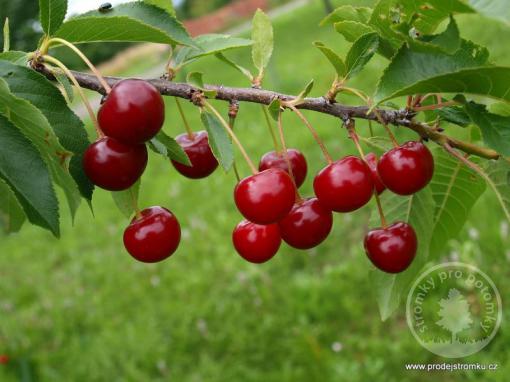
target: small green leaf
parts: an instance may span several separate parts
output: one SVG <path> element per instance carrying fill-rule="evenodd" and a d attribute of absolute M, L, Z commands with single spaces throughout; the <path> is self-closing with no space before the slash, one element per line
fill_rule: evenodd
<path fill-rule="evenodd" d="M 300 93 L 296 98 L 297 101 L 301 101 L 305 99 L 309 94 L 313 88 L 314 84 L 314 80 L 311 80 Z"/>
<path fill-rule="evenodd" d="M 58 29 L 62 24 L 64 20 L 67 10 L 67 0 L 39 0 L 39 4 L 40 12 L 39 17 L 41 25 L 44 31 L 47 35 L 52 36 Z"/>
<path fill-rule="evenodd" d="M 178 143 L 174 139 L 167 135 L 162 131 L 160 131 L 157 136 L 150 141 L 151 147 L 155 152 L 179 163 L 189 166 L 191 166 L 191 163 L 186 153 Z"/>
<path fill-rule="evenodd" d="M 346 67 L 343 61 L 333 50 L 328 47 L 323 43 L 319 41 L 313 43 L 315 47 L 317 47 L 324 55 L 332 65 L 335 69 L 336 73 L 338 77 L 343 78 L 346 74 Z"/>
<path fill-rule="evenodd" d="M 371 33 L 362 36 L 355 41 L 348 53 L 346 59 L 346 69 L 347 73 L 346 78 L 351 78 L 361 71 L 365 65 L 369 62 L 376 52 L 379 46 L 379 36 L 375 33 Z"/>
<path fill-rule="evenodd" d="M 172 0 L 142 0 L 146 3 L 160 8 L 164 10 L 170 15 L 174 17 L 176 16 L 175 10 L 173 6 Z"/>
<path fill-rule="evenodd" d="M 146 42 L 169 44 L 194 45 L 193 41 L 179 21 L 161 8 L 141 2 L 132 2 L 115 6 L 111 11 L 104 13 L 93 11 L 74 17 L 65 22 L 54 35 L 73 43 L 79 43 L 109 41 Z"/>
<path fill-rule="evenodd" d="M 468 114 L 462 108 L 458 107 L 447 107 L 436 110 L 435 113 L 438 116 L 443 120 L 448 122 L 462 127 L 466 127 L 471 124 L 471 120 Z"/>
<path fill-rule="evenodd" d="M 339 33 L 343 35 L 346 40 L 350 42 L 354 42 L 358 39 L 364 35 L 376 32 L 376 30 L 370 26 L 358 22 L 352 21 L 342 21 L 334 24 L 335 30 Z M 379 36 L 379 46 L 378 53 L 387 58 L 390 59 L 394 56 L 396 50 L 391 44 L 388 40 L 384 39 Z"/>
<path fill-rule="evenodd" d="M 6 81 L 0 78 L 0 112 L 30 140 L 38 150 L 51 173 L 53 181 L 61 187 L 66 197 L 69 207 L 71 215 L 73 219 L 81 201 L 81 197 L 77 186 L 70 174 L 68 170 L 69 160 L 72 154 L 64 149 L 59 142 L 48 121 L 41 111 L 29 102 L 21 98 L 17 97 L 11 93 Z"/>
<path fill-rule="evenodd" d="M 253 80 L 253 76 L 249 70 L 238 64 L 233 61 L 225 56 L 223 53 L 217 53 L 215 56 L 220 60 L 232 67 L 249 79 L 251 83 Z"/>
<path fill-rule="evenodd" d="M 441 254 L 445 246 L 450 239 L 457 237 L 468 218 L 472 208 L 477 201 L 486 189 L 486 185 L 482 178 L 443 150 L 439 148 L 434 151 L 435 169 L 433 178 L 430 185 L 436 206 L 434 216 L 433 232 L 430 247 L 431 256 L 436 258 Z"/>
<path fill-rule="evenodd" d="M 58 70 L 57 70 L 52 73 L 57 81 L 61 86 L 63 90 L 65 96 L 68 103 L 72 103 L 74 99 L 74 92 L 73 88 L 69 79 L 62 71 Z"/>
<path fill-rule="evenodd" d="M 59 237 L 59 222 L 58 201 L 53 188 L 48 170 L 38 151 L 24 135 L 6 118 L 0 114 L 0 175 L 13 191 L 31 223 L 50 230 L 55 236 Z"/>
<path fill-rule="evenodd" d="M 369 21 L 372 11 L 369 7 L 354 7 L 350 5 L 344 5 L 337 8 L 320 22 L 320 26 L 336 23 L 342 21 L 352 21 L 359 22 L 365 24 Z"/>
<path fill-rule="evenodd" d="M 274 42 L 273 29 L 270 19 L 262 10 L 258 9 L 253 18 L 252 25 L 252 41 L 253 39 L 252 56 L 253 62 L 255 66 L 259 71 L 259 73 L 263 73 L 269 62 L 272 55 Z"/>
<path fill-rule="evenodd" d="M 465 104 L 465 109 L 474 124 L 476 124 L 481 130 L 484 141 L 490 147 L 506 157 L 510 157 L 510 117 L 506 117 L 490 113 L 486 110 L 485 106 L 472 103 Z"/>
<path fill-rule="evenodd" d="M 216 96 L 217 92 L 213 90 L 207 90 L 205 87 L 203 80 L 203 73 L 199 72 L 190 72 L 187 76 L 186 82 L 191 85 L 200 90 L 204 93 L 204 95 L 210 98 L 214 98 Z"/>
<path fill-rule="evenodd" d="M 213 153 L 226 172 L 228 172 L 232 166 L 234 161 L 234 155 L 232 143 L 228 134 L 216 116 L 204 110 L 201 114 L 201 119 L 208 133 L 209 143 L 213 152 Z"/>
<path fill-rule="evenodd" d="M 0 226 L 6 234 L 17 232 L 20 230 L 25 220 L 25 214 L 15 194 L 6 182 L 0 177 Z"/>
<path fill-rule="evenodd" d="M 484 168 L 486 177 L 485 179 L 497 198 L 508 221 L 510 221 L 510 163 L 504 159 L 499 159 L 501 160 L 487 162 Z"/>
<path fill-rule="evenodd" d="M 378 270 L 374 270 L 370 272 L 370 280 L 377 295 L 377 300 L 379 307 L 381 318 L 384 322 L 399 307 L 400 303 L 407 294 L 408 289 L 411 283 L 419 272 L 427 262 L 429 250 L 429 243 L 431 239 L 433 223 L 433 208 L 434 202 L 430 188 L 428 187 L 417 193 L 411 196 L 404 197 L 388 192 L 381 194 L 381 200 L 387 220 L 391 222 L 401 221 L 409 223 L 414 229 L 418 238 L 418 249 L 416 257 L 410 267 L 402 273 L 395 275 L 385 273 Z M 370 226 L 375 227 L 379 226 L 379 218 L 377 214 L 373 214 Z"/>
<path fill-rule="evenodd" d="M 279 99 L 273 99 L 271 103 L 267 106 L 268 108 L 269 113 L 274 120 L 277 121 L 278 121 L 279 115 L 281 111 L 281 103 Z"/>
<path fill-rule="evenodd" d="M 140 183 L 141 183 L 140 179 L 132 186 L 126 190 L 111 193 L 116 206 L 123 215 L 127 218 L 131 218 L 135 212 L 135 207 L 137 203 L 139 195 Z"/>
<path fill-rule="evenodd" d="M 3 52 L 9 52 L 10 48 L 10 38 L 9 19 L 7 18 L 6 17 L 3 29 Z"/>

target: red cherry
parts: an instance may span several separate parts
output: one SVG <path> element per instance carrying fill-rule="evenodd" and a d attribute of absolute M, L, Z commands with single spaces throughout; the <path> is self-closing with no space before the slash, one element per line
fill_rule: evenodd
<path fill-rule="evenodd" d="M 1 365 L 5 365 L 9 363 L 10 359 L 8 355 L 4 354 L 0 354 L 0 363 Z"/>
<path fill-rule="evenodd" d="M 378 158 L 377 157 L 374 153 L 370 153 L 365 156 L 365 159 L 372 173 L 375 189 L 377 193 L 377 194 L 381 194 L 386 188 L 384 184 L 383 184 L 377 171 Z"/>
<path fill-rule="evenodd" d="M 171 256 L 176 250 L 180 242 L 181 232 L 179 223 L 175 216 L 166 208 L 155 206 L 141 211 L 141 218 L 134 217 L 129 226 L 125 229 L 123 239 L 126 250 L 136 259 L 142 262 L 149 263 L 159 262 Z"/>
<path fill-rule="evenodd" d="M 388 273 L 399 273 L 407 269 L 412 262 L 416 254 L 417 248 L 417 238 L 414 229 L 409 224 L 402 222 L 397 222 L 385 228 L 380 228 L 369 231 L 365 237 L 364 244 L 365 250 L 369 258 L 374 265 L 381 270 Z"/>
<path fill-rule="evenodd" d="M 160 130 L 164 121 L 165 111 L 164 102 L 158 90 L 151 84 L 145 81 L 136 79 L 127 79 L 116 83 L 100 108 L 98 114 L 98 122 L 103 132 L 107 135 L 127 144 L 137 144 L 146 142 L 155 136 Z"/>
<path fill-rule="evenodd" d="M 367 164 L 359 158 L 352 156 L 348 156 L 331 164 L 330 164 L 319 172 L 314 179 L 314 188 L 316 196 L 321 202 L 323 206 L 337 212 L 351 212 L 365 205 L 371 199 L 374 189 L 374 184 L 371 172 Z"/>
<path fill-rule="evenodd" d="M 187 133 L 177 136 L 176 139 L 177 143 L 181 146 L 188 156 L 192 165 L 188 166 L 172 160 L 173 165 L 179 173 L 189 178 L 194 179 L 204 178 L 210 175 L 218 167 L 218 163 L 211 150 L 208 140 L 208 135 L 206 131 L 200 131 L 193 134 L 192 139 Z"/>
<path fill-rule="evenodd" d="M 298 201 L 288 215 L 278 223 L 282 238 L 288 245 L 298 249 L 309 249 L 317 246 L 325 240 L 331 231 L 333 222 L 332 213 L 330 210 L 323 207 L 319 200 L 315 198 L 309 198 L 309 199 Z"/>
<path fill-rule="evenodd" d="M 94 184 L 104 189 L 112 191 L 118 191 L 126 189 L 132 186 L 140 177 L 143 173 L 146 167 L 148 159 L 148 153 L 145 145 L 127 145 L 109 137 L 104 137 L 90 145 L 84 153 L 83 164 L 85 173 Z"/>
<path fill-rule="evenodd" d="M 380 159 L 377 167 L 378 173 L 382 181 L 388 189 L 399 195 L 410 195 L 415 193 L 422 189 L 429 183 L 432 178 L 434 170 L 434 163 L 433 156 L 425 145 L 420 142 L 414 141 L 410 141 L 385 153 Z"/>
<path fill-rule="evenodd" d="M 298 149 L 287 149 L 287 154 L 295 181 L 298 188 L 303 184 L 307 174 L 307 163 L 303 154 Z M 263 171 L 270 168 L 278 168 L 285 171 L 290 174 L 285 154 L 272 151 L 267 153 L 261 158 L 259 166 L 259 171 Z"/>
<path fill-rule="evenodd" d="M 234 192 L 235 202 L 239 210 L 246 219 L 257 224 L 269 224 L 277 222 L 287 215 L 294 203 L 296 195 L 296 190 L 293 182 L 289 175 L 283 170 L 271 168 L 241 180 L 237 185 Z"/>
<path fill-rule="evenodd" d="M 238 224 L 234 230 L 232 236 L 234 246 L 237 252 L 246 260 L 253 263 L 263 263 L 271 259 L 277 252 L 281 244 L 280 230 L 277 224 L 264 225 L 260 225 L 244 220 Z"/>

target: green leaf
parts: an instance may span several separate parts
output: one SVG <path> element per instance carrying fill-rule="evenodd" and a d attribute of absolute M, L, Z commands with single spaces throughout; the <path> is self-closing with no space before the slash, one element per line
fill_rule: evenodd
<path fill-rule="evenodd" d="M 58 30 L 55 35 L 70 42 L 75 43 L 110 41 L 147 42 L 169 44 L 194 45 L 193 41 L 179 21 L 161 8 L 141 2 L 133 2 L 115 6 L 111 11 L 104 13 L 93 11 L 72 18 L 65 22 Z"/>
<path fill-rule="evenodd" d="M 159 154 L 167 157 L 172 160 L 191 167 L 191 163 L 186 153 L 178 143 L 174 139 L 167 135 L 162 131 L 160 131 L 157 136 L 150 141 L 151 147 L 155 152 Z"/>
<path fill-rule="evenodd" d="M 450 239 L 457 237 L 468 218 L 472 208 L 476 202 L 484 192 L 486 188 L 486 184 L 482 178 L 443 150 L 439 148 L 434 151 L 435 169 L 433 178 L 430 185 L 436 206 L 434 216 L 433 232 L 430 247 L 431 256 L 437 258 L 440 254 Z"/>
<path fill-rule="evenodd" d="M 358 22 L 366 24 L 369 20 L 373 9 L 366 7 L 356 7 L 349 5 L 344 5 L 337 8 L 320 22 L 320 26 L 336 23 L 342 21 L 353 21 Z"/>
<path fill-rule="evenodd" d="M 488 161 L 484 169 L 485 179 L 497 198 L 508 221 L 510 221 L 510 164 L 507 160 L 501 159 L 497 161 Z"/>
<path fill-rule="evenodd" d="M 275 121 L 278 121 L 279 115 L 281 111 L 281 103 L 279 99 L 273 99 L 271 103 L 267 106 L 269 113 L 271 116 Z"/>
<path fill-rule="evenodd" d="M 137 204 L 138 199 L 141 180 L 140 179 L 132 186 L 126 190 L 111 193 L 116 206 L 119 210 L 126 218 L 130 218 L 135 212 L 135 207 Z"/>
<path fill-rule="evenodd" d="M 457 107 L 447 107 L 436 110 L 435 113 L 438 116 L 443 120 L 448 122 L 462 127 L 466 127 L 471 124 L 471 120 L 468 114 L 464 110 L 463 108 Z"/>
<path fill-rule="evenodd" d="M 52 36 L 58 29 L 62 24 L 64 20 L 67 10 L 67 0 L 39 0 L 39 6 L 40 10 L 39 17 L 41 25 L 44 31 L 47 35 Z"/>
<path fill-rule="evenodd" d="M 146 3 L 150 5 L 153 5 L 160 8 L 164 10 L 170 15 L 174 17 L 176 16 L 175 10 L 173 5 L 172 0 L 142 0 Z"/>
<path fill-rule="evenodd" d="M 484 141 L 487 145 L 501 154 L 507 157 L 510 157 L 510 117 L 501 116 L 496 114 L 489 113 L 486 109 L 484 105 L 479 105 L 471 102 L 465 105 L 465 109 L 474 124 L 476 124 L 481 130 Z"/>
<path fill-rule="evenodd" d="M 461 49 L 462 40 L 460 37 L 460 32 L 457 24 L 454 18 L 450 17 L 450 22 L 447 28 L 444 32 L 437 35 L 429 36 L 424 36 L 421 40 L 419 46 L 423 47 L 432 46 L 436 46 L 445 52 L 450 54 L 454 54 L 460 47 Z"/>
<path fill-rule="evenodd" d="M 251 83 L 253 80 L 253 76 L 249 70 L 238 64 L 233 61 L 225 56 L 225 55 L 221 53 L 217 53 L 215 56 L 220 60 L 232 67 L 249 79 Z"/>
<path fill-rule="evenodd" d="M 72 103 L 74 99 L 74 92 L 73 88 L 69 79 L 63 72 L 59 70 L 55 70 L 53 74 L 58 83 L 60 84 L 63 90 L 65 96 L 68 103 Z"/>
<path fill-rule="evenodd" d="M 233 164 L 234 160 L 234 155 L 232 143 L 228 134 L 216 116 L 204 110 L 201 114 L 201 119 L 208 133 L 209 144 L 215 157 L 222 166 L 226 172 L 229 171 Z"/>
<path fill-rule="evenodd" d="M 314 84 L 314 80 L 311 80 L 300 93 L 296 98 L 298 100 L 304 100 L 309 94 L 313 88 Z"/>
<path fill-rule="evenodd" d="M 4 23 L 3 32 L 3 52 L 9 52 L 10 48 L 10 37 L 9 20 L 10 19 L 6 18 Z"/>
<path fill-rule="evenodd" d="M 59 237 L 59 222 L 58 201 L 53 188 L 48 170 L 37 150 L 25 136 L 6 118 L 0 114 L 0 175 L 13 191 L 31 223 L 50 230 L 55 236 Z"/>
<path fill-rule="evenodd" d="M 19 231 L 24 223 L 26 216 L 15 194 L 6 182 L 0 177 L 0 225 L 5 234 L 17 232 Z"/>
<path fill-rule="evenodd" d="M 342 22 L 335 23 L 334 27 L 337 32 L 343 35 L 346 40 L 350 42 L 354 42 L 358 39 L 364 35 L 376 32 L 375 29 L 370 26 L 358 22 L 352 21 L 340 21 Z M 396 50 L 391 44 L 388 40 L 379 37 L 379 46 L 378 53 L 387 58 L 390 59 L 394 56 Z"/>
<path fill-rule="evenodd" d="M 252 59 L 255 66 L 259 71 L 259 73 L 263 73 L 268 64 L 272 54 L 274 42 L 273 29 L 270 19 L 262 10 L 258 9 L 253 18 L 252 25 L 252 38 L 253 42 L 252 51 Z"/>
<path fill-rule="evenodd" d="M 63 147 L 74 154 L 70 161 L 69 168 L 71 174 L 78 185 L 81 194 L 86 200 L 91 200 L 94 187 L 83 171 L 82 160 L 84 152 L 90 144 L 83 123 L 68 106 L 60 91 L 42 75 L 25 67 L 8 63 L 0 60 L 0 77 L 7 82 L 12 93 L 17 97 L 27 100 L 42 112 L 48 121 Z"/>
<path fill-rule="evenodd" d="M 218 93 L 214 90 L 207 90 L 205 87 L 203 80 L 203 73 L 199 72 L 190 72 L 187 76 L 186 82 L 198 89 L 202 91 L 206 96 L 210 98 L 214 98 L 216 95 Z"/>
<path fill-rule="evenodd" d="M 498 115 L 510 117 L 510 104 L 501 102 L 497 102 L 488 106 L 488 108 L 491 113 L 498 114 Z"/>
<path fill-rule="evenodd" d="M 431 191 L 428 187 L 417 193 L 411 196 L 404 197 L 388 192 L 381 194 L 381 199 L 387 220 L 391 222 L 401 221 L 408 222 L 414 229 L 417 235 L 418 241 L 418 249 L 417 254 L 413 262 L 409 268 L 403 272 L 397 275 L 389 274 L 376 270 L 370 272 L 370 280 L 377 295 L 377 300 L 379 307 L 381 318 L 384 321 L 398 308 L 400 303 L 406 295 L 410 284 L 418 273 L 427 262 L 429 250 L 429 245 L 431 237 L 433 224 L 433 209 L 431 208 L 434 204 Z M 379 226 L 379 218 L 375 213 L 371 220 L 371 227 Z"/>
<path fill-rule="evenodd" d="M 500 92 L 502 96 L 510 97 L 507 91 L 510 83 L 509 77 L 501 83 L 493 83 L 508 69 L 493 67 L 483 67 L 488 58 L 488 51 L 470 42 L 463 41 L 462 46 L 454 55 L 437 52 L 415 52 L 404 45 L 400 50 L 386 69 L 378 85 L 375 96 L 375 100 L 377 104 L 399 96 L 431 92 L 454 93 L 472 93 L 497 97 Z"/>
<path fill-rule="evenodd" d="M 10 52 L 6 52 L 0 53 L 0 60 L 8 61 L 15 64 L 20 65 L 26 65 L 26 64 L 28 60 L 28 55 L 26 52 L 18 51 L 8 51 Z"/>
<path fill-rule="evenodd" d="M 317 47 L 324 55 L 332 65 L 335 69 L 336 73 L 338 77 L 342 78 L 346 75 L 347 71 L 346 72 L 346 67 L 343 61 L 332 49 L 328 47 L 323 43 L 319 41 L 313 43 L 315 47 Z"/>
<path fill-rule="evenodd" d="M 502 21 L 507 24 L 510 24 L 510 8 L 508 2 L 505 0 L 467 0 L 467 1 L 471 7 L 484 16 Z"/>
<path fill-rule="evenodd" d="M 62 147 L 56 136 L 50 126 L 48 121 L 41 111 L 29 102 L 12 94 L 5 80 L 0 79 L 0 114 L 2 114 L 28 138 L 38 150 L 45 163 L 50 171 L 53 181 L 61 187 L 66 197 L 70 210 L 71 216 L 73 219 L 81 201 L 81 197 L 77 186 L 70 174 L 68 170 L 68 164 L 71 154 Z"/>
<path fill-rule="evenodd" d="M 375 54 L 378 48 L 379 44 L 379 36 L 375 33 L 371 33 L 362 36 L 355 41 L 348 53 L 346 59 L 346 69 L 347 73 L 346 78 L 351 78 L 361 71 L 363 68 Z"/>

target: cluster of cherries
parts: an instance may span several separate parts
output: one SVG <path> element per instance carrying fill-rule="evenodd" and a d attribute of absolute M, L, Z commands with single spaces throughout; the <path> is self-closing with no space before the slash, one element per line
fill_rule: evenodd
<path fill-rule="evenodd" d="M 233 244 L 239 254 L 249 262 L 264 263 L 276 254 L 283 240 L 292 248 L 309 249 L 317 246 L 325 240 L 331 231 L 333 223 L 333 212 L 352 212 L 367 204 L 375 193 L 380 194 L 387 188 L 398 195 L 410 195 L 424 188 L 433 177 L 434 163 L 431 153 L 421 142 L 412 141 L 386 152 L 379 160 L 372 152 L 363 160 L 352 155 L 329 164 L 316 175 L 313 183 L 315 197 L 302 199 L 297 191 L 307 176 L 307 163 L 303 154 L 294 148 L 283 152 L 269 152 L 261 158 L 258 172 L 239 181 L 233 192 L 236 206 L 245 219 L 233 231 Z M 86 174 L 94 184 L 106 190 L 117 191 L 128 189 L 138 180 L 146 168 L 148 155 L 145 144 L 159 132 L 164 122 L 164 102 L 157 89 L 149 83 L 141 80 L 122 80 L 114 86 L 99 110 L 98 120 L 103 136 L 86 150 L 83 163 Z M 159 262 L 174 253 L 180 242 L 180 226 L 175 216 L 164 207 L 152 207 L 138 212 L 124 232 L 124 243 L 127 250 L 134 258 L 144 262 Z M 371 262 L 384 272 L 396 273 L 405 270 L 415 257 L 417 246 L 416 234 L 409 224 L 400 221 L 385 227 L 383 221 L 383 227 L 372 230 L 365 237 L 365 249 Z M 207 131 L 180 134 L 176 140 L 189 157 L 191 166 L 172 161 L 177 171 L 191 179 L 206 178 L 219 166 L 209 146 Z"/>
<path fill-rule="evenodd" d="M 300 249 L 309 249 L 318 245 L 326 239 L 332 228 L 332 212 L 345 213 L 355 211 L 368 203 L 375 192 L 380 195 L 386 188 L 400 195 L 410 195 L 417 192 L 426 186 L 432 178 L 434 167 L 433 157 L 428 149 L 420 142 L 412 141 L 388 151 L 379 160 L 372 152 L 363 160 L 354 156 L 349 156 L 328 165 L 317 174 L 313 184 L 316 197 L 302 200 L 297 193 L 297 189 L 303 182 L 306 175 L 306 161 L 302 154 L 295 150 L 288 150 L 288 159 L 283 155 L 272 152 L 262 158 L 258 173 L 242 180 L 237 186 L 234 194 L 237 207 L 245 218 L 235 229 L 233 235 L 234 246 L 241 256 L 251 262 L 260 263 L 271 259 L 279 249 L 282 240 L 292 247 Z M 411 263 L 415 256 L 417 248 L 417 237 L 412 227 L 404 222 L 397 222 L 391 225 L 372 230 L 365 236 L 365 249 L 369 258 L 375 266 L 386 272 L 397 273 L 406 269 Z"/>

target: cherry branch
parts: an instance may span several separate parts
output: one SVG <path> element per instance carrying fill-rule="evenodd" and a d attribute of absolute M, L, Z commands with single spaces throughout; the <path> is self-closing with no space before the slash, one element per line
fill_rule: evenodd
<path fill-rule="evenodd" d="M 333 103 L 324 97 L 318 98 L 307 98 L 297 105 L 296 108 L 313 111 L 338 117 L 344 121 L 351 119 L 362 119 L 409 128 L 419 134 L 422 138 L 432 140 L 442 146 L 447 143 L 452 147 L 469 154 L 488 159 L 499 159 L 500 155 L 496 151 L 452 138 L 438 131 L 434 128 L 424 123 L 414 121 L 415 112 L 404 109 L 398 110 L 376 109 L 369 113 L 369 106 L 349 106 L 337 103 Z M 248 102 L 269 105 L 275 98 L 285 102 L 296 100 L 296 96 L 283 94 L 268 90 L 253 88 L 241 88 L 212 85 L 205 85 L 205 89 L 216 91 L 216 99 L 231 102 Z M 188 84 L 172 82 L 162 79 L 146 80 L 151 83 L 159 90 L 162 95 L 172 96 L 191 100 L 193 95 L 201 90 Z M 81 87 L 98 92 L 104 95 L 105 89 L 94 75 L 72 71 L 74 76 Z M 33 68 L 53 80 L 54 78 L 50 70 L 43 65 L 35 64 Z M 103 77 L 109 86 L 113 86 L 123 78 L 116 77 Z"/>

